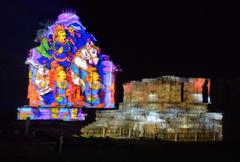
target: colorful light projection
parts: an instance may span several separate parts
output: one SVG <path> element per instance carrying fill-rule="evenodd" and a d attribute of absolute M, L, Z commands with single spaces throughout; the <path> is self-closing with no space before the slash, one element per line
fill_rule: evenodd
<path fill-rule="evenodd" d="M 52 108 L 45 108 L 41 107 L 37 108 L 27 107 L 21 107 L 23 108 L 18 108 L 18 112 L 17 116 L 18 120 L 26 120 L 29 116 L 30 120 L 54 120 L 73 121 L 84 121 L 86 117 L 86 114 L 82 113 L 82 109 L 76 108 L 58 108 L 60 107 Z"/>
<path fill-rule="evenodd" d="M 29 81 L 28 92 L 29 106 L 34 107 L 47 107 L 54 108 L 58 107 L 79 108 L 85 107 L 88 108 L 115 108 L 115 102 L 114 95 L 115 87 L 115 78 L 116 66 L 109 60 L 109 56 L 101 54 L 99 47 L 95 46 L 96 40 L 91 33 L 90 35 L 80 21 L 78 16 L 70 12 L 66 12 L 59 15 L 57 21 L 46 30 L 38 34 L 37 41 L 41 44 L 38 46 L 30 50 L 29 55 L 25 63 L 29 65 Z M 27 108 L 23 112 L 29 112 Z M 64 108 L 58 110 L 64 112 Z M 43 113 L 43 109 L 39 109 L 40 112 Z M 34 113 L 32 109 L 30 113 Z"/>

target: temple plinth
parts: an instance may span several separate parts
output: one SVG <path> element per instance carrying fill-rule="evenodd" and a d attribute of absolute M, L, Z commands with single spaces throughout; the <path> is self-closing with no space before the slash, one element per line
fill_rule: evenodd
<path fill-rule="evenodd" d="M 117 138 L 129 138 L 134 139 L 145 138 L 166 140 L 179 141 L 222 141 L 222 114 L 218 113 L 208 112 L 208 106 L 210 103 L 210 99 L 209 95 L 210 91 L 210 80 L 206 78 L 184 78 L 172 76 L 164 76 L 154 79 L 144 79 L 141 81 L 133 81 L 123 84 L 124 92 L 124 99 L 122 103 L 120 103 L 119 110 L 99 111 L 96 114 L 96 122 L 95 122 L 81 129 L 82 136 L 106 137 Z M 203 97 L 204 95 L 202 89 L 206 80 L 209 80 L 207 94 L 208 98 L 207 103 Z"/>

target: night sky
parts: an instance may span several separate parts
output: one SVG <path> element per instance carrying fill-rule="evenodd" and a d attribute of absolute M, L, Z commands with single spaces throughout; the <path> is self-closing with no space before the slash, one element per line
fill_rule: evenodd
<path fill-rule="evenodd" d="M 237 57 L 240 52 L 239 46 L 240 32 L 240 7 L 236 4 L 227 4 L 216 1 L 211 3 L 203 1 L 198 3 L 192 2 L 172 1 L 161 3 L 152 0 L 144 1 L 133 1 L 127 0 L 115 1 L 65 0 L 43 0 L 39 1 L 27 0 L 9 1 L 1 4 L 1 40 L 1 55 L 0 60 L 1 86 L 1 110 L 14 109 L 27 103 L 27 84 L 28 66 L 24 64 L 29 49 L 38 45 L 34 41 L 36 35 L 37 29 L 42 28 L 38 23 L 50 20 L 55 21 L 60 13 L 65 9 L 74 9 L 89 33 L 93 34 L 97 40 L 102 52 L 109 55 L 115 64 L 119 65 L 124 71 L 118 75 L 118 82 L 126 82 L 148 77 L 156 77 L 164 75 L 174 75 L 190 77 L 236 77 L 240 76 L 240 62 Z"/>

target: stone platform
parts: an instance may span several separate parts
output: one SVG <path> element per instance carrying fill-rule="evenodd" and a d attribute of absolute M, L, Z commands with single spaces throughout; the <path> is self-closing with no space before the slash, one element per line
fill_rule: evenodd
<path fill-rule="evenodd" d="M 206 79 L 204 78 L 184 78 L 172 76 L 165 76 L 154 79 L 144 79 L 141 81 L 133 81 L 123 84 L 124 94 L 123 102 L 119 104 L 119 110 L 99 111 L 96 112 L 96 121 L 81 129 L 82 136 L 86 137 L 90 136 L 97 137 L 107 137 L 121 139 L 138 139 L 142 138 L 166 140 L 171 141 L 222 141 L 223 137 L 222 130 L 222 121 L 223 115 L 219 112 L 209 112 L 208 107 L 210 103 L 210 96 L 206 96 L 209 100 L 203 103 L 202 88 Z M 210 84 L 206 86 L 210 88 Z M 209 88 L 207 92 L 211 92 Z"/>

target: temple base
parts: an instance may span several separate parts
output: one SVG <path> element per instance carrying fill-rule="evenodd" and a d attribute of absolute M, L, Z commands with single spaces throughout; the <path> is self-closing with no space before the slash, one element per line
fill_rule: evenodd
<path fill-rule="evenodd" d="M 87 115 L 83 113 L 81 108 L 77 108 L 61 107 L 36 107 L 26 106 L 27 105 L 20 107 L 17 110 L 17 120 L 26 120 L 29 116 L 30 120 L 54 120 L 73 121 L 84 121 L 86 116 Z"/>

